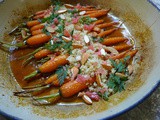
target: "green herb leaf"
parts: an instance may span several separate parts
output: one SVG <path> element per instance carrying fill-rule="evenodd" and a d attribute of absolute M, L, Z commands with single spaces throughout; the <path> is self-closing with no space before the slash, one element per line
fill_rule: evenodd
<path fill-rule="evenodd" d="M 62 42 L 53 42 L 52 39 L 49 43 L 45 44 L 44 48 L 48 49 L 49 50 L 53 51 L 59 47 L 60 47 L 61 43 Z"/>
<path fill-rule="evenodd" d="M 79 19 L 79 23 L 83 24 L 87 24 L 88 25 L 97 20 L 89 17 L 90 16 L 84 16 L 86 17 L 82 17 Z"/>
<path fill-rule="evenodd" d="M 56 32 L 61 33 L 63 33 L 65 27 L 64 22 L 64 20 L 61 20 L 59 25 L 58 26 L 58 30 L 57 28 Z"/>
<path fill-rule="evenodd" d="M 103 99 L 106 101 L 108 101 L 109 97 L 109 95 L 106 91 L 105 93 L 98 92 L 98 95 Z"/>
<path fill-rule="evenodd" d="M 72 14 L 72 15 L 79 12 L 78 9 L 72 9 L 74 10 L 70 9 L 66 11 L 69 11 L 67 12 Z"/>
<path fill-rule="evenodd" d="M 60 66 L 56 71 L 56 72 L 54 73 L 58 75 L 58 79 L 61 86 L 63 84 L 65 79 L 67 76 L 68 67 L 64 66 Z"/>

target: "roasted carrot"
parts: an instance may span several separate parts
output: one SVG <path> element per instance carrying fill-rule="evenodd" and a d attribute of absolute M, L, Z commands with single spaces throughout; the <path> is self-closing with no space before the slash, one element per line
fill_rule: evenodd
<path fill-rule="evenodd" d="M 127 38 L 123 37 L 110 37 L 112 38 L 107 38 L 103 40 L 102 44 L 107 45 L 112 45 L 117 44 L 123 42 L 127 40 Z"/>
<path fill-rule="evenodd" d="M 128 51 L 129 50 L 122 52 L 117 55 L 111 56 L 110 59 L 117 60 L 115 59 L 120 59 L 124 57 Z"/>
<path fill-rule="evenodd" d="M 39 59 L 40 59 L 47 56 L 48 55 L 52 53 L 50 50 L 46 49 L 43 49 L 41 50 L 35 54 L 34 53 L 34 58 Z"/>
<path fill-rule="evenodd" d="M 41 29 L 36 30 L 32 31 L 31 35 L 32 33 L 33 37 L 35 35 L 42 34 L 43 32 L 43 30 Z"/>
<path fill-rule="evenodd" d="M 97 25 L 103 23 L 105 21 L 102 19 L 100 20 L 98 20 L 92 23 L 95 25 Z"/>
<path fill-rule="evenodd" d="M 43 73 L 51 72 L 58 68 L 58 66 L 64 65 L 68 63 L 68 61 L 66 60 L 68 57 L 67 53 L 66 55 L 60 55 L 54 58 L 56 59 L 52 60 L 52 59 L 48 61 L 41 66 L 39 68 L 40 72 Z"/>
<path fill-rule="evenodd" d="M 82 82 L 80 82 L 76 80 L 70 81 L 66 83 L 61 86 L 59 92 L 60 90 L 60 95 L 63 97 L 67 98 L 72 96 L 85 89 L 88 87 L 87 84 L 92 84 L 95 80 L 95 78 L 91 78 Z"/>
<path fill-rule="evenodd" d="M 92 14 L 90 13 L 95 13 L 99 10 L 94 10 L 92 11 L 86 11 L 85 15 Z"/>
<path fill-rule="evenodd" d="M 26 23 L 28 27 L 30 27 L 40 24 L 40 21 L 36 20 L 32 20 L 34 21 L 29 21 Z"/>
<path fill-rule="evenodd" d="M 138 51 L 137 48 L 136 50 L 132 50 L 125 54 L 125 58 L 127 56 L 130 56 L 130 59 L 134 57 Z"/>
<path fill-rule="evenodd" d="M 40 19 L 44 17 L 44 14 L 39 14 L 37 15 L 36 15 L 32 18 L 35 20 Z"/>
<path fill-rule="evenodd" d="M 94 11 L 98 9 L 90 8 L 84 7 L 86 8 L 80 8 L 79 11 Z"/>
<path fill-rule="evenodd" d="M 27 44 L 32 46 L 33 45 L 37 45 L 42 44 L 47 42 L 51 39 L 51 35 L 42 34 L 38 34 L 38 35 L 33 36 L 28 39 L 27 38 L 27 42 L 26 40 Z"/>
<path fill-rule="evenodd" d="M 115 31 L 117 30 L 117 28 L 113 28 L 102 32 L 98 34 L 99 37 L 103 37 L 109 35 Z"/>
<path fill-rule="evenodd" d="M 46 73 L 51 72 L 55 70 L 60 66 L 64 65 L 68 63 L 68 59 L 67 61 L 68 55 L 66 54 L 64 55 L 60 55 L 54 58 L 55 59 L 50 59 L 50 60 L 46 62 L 38 68 L 39 69 L 32 72 L 32 73 L 24 77 L 24 80 L 27 80 L 35 76 L 39 73 Z"/>
<path fill-rule="evenodd" d="M 129 45 L 125 43 L 123 44 L 122 44 L 114 46 L 114 48 L 118 51 L 122 51 L 127 50 L 133 47 L 132 45 Z"/>
<path fill-rule="evenodd" d="M 105 28 L 115 25 L 116 25 L 120 22 L 108 22 L 110 23 L 105 23 L 97 25 L 97 27 L 102 28 L 100 29 Z"/>
<path fill-rule="evenodd" d="M 39 24 L 37 25 L 36 25 L 30 28 L 30 30 L 31 32 L 36 30 L 43 29 L 44 28 L 44 24 Z"/>
<path fill-rule="evenodd" d="M 38 11 L 34 14 L 36 15 L 39 15 L 44 13 L 46 10 L 40 10 L 42 11 Z"/>
<path fill-rule="evenodd" d="M 92 18 L 98 18 L 103 16 L 107 14 L 110 10 L 111 9 L 107 10 L 100 10 L 95 13 L 88 14 L 88 16 L 90 16 Z"/>

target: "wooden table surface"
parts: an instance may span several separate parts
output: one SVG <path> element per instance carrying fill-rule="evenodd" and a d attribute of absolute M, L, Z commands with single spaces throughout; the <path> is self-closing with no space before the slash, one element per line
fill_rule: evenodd
<path fill-rule="evenodd" d="M 112 119 L 115 120 L 160 120 L 160 87 L 155 91 L 154 92 L 154 93 L 142 103 L 133 109 L 116 118 Z M 6 118 L 0 115 L 0 120 L 10 120 Z"/>

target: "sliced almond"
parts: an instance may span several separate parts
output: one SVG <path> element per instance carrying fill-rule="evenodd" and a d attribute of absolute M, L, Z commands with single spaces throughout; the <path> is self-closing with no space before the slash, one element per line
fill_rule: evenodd
<path fill-rule="evenodd" d="M 90 41 L 89 37 L 86 35 L 84 35 L 84 39 L 85 43 L 89 43 Z"/>
<path fill-rule="evenodd" d="M 92 104 L 92 100 L 86 95 L 83 95 L 82 98 L 84 101 L 86 103 L 90 105 Z"/>
<path fill-rule="evenodd" d="M 74 25 L 74 28 L 79 31 L 82 31 L 84 29 L 79 25 Z"/>
<path fill-rule="evenodd" d="M 83 53 L 82 55 L 81 64 L 84 65 L 87 60 L 88 59 L 90 55 L 87 53 Z"/>
<path fill-rule="evenodd" d="M 100 33 L 101 31 L 101 29 L 97 27 L 94 27 L 93 31 Z"/>
<path fill-rule="evenodd" d="M 111 70 L 112 68 L 113 67 L 106 64 L 102 64 L 102 67 L 107 70 Z"/>
<path fill-rule="evenodd" d="M 67 18 L 62 14 L 58 16 L 60 17 L 60 18 L 64 20 Z"/>
<path fill-rule="evenodd" d="M 82 11 L 78 13 L 80 14 L 78 15 L 82 15 L 81 16 L 86 14 L 86 11 Z"/>
<path fill-rule="evenodd" d="M 74 8 L 74 6 L 70 4 L 65 4 L 63 5 L 67 8 Z"/>
<path fill-rule="evenodd" d="M 72 45 L 74 49 L 78 48 L 82 48 L 84 46 L 80 44 L 73 43 Z"/>
<path fill-rule="evenodd" d="M 66 42 L 70 42 L 72 39 L 68 37 L 62 36 L 62 39 Z"/>
<path fill-rule="evenodd" d="M 22 28 L 21 33 L 23 39 L 26 38 L 27 32 L 23 29 Z"/>
<path fill-rule="evenodd" d="M 48 26 L 46 28 L 48 32 L 53 33 L 55 32 L 55 28 Z"/>
<path fill-rule="evenodd" d="M 103 48 L 100 50 L 101 54 L 101 55 L 105 56 L 106 54 L 105 50 Z"/>
<path fill-rule="evenodd" d="M 97 37 L 99 35 L 95 32 L 93 32 L 90 34 L 94 37 Z"/>
<path fill-rule="evenodd" d="M 77 96 L 77 97 L 81 97 L 86 94 L 85 93 L 85 92 L 79 92 Z"/>
<path fill-rule="evenodd" d="M 96 74 L 96 83 L 99 84 L 97 85 L 102 87 L 101 78 L 100 79 L 100 74 Z"/>
<path fill-rule="evenodd" d="M 122 73 L 117 73 L 119 72 L 115 73 L 116 75 L 122 78 L 127 77 L 127 76 Z"/>
<path fill-rule="evenodd" d="M 131 75 L 133 72 L 133 66 L 132 65 L 128 65 L 127 69 L 128 68 L 129 75 Z"/>
<path fill-rule="evenodd" d="M 60 14 L 67 12 L 67 10 L 65 9 L 63 10 L 58 10 L 57 13 Z"/>
<path fill-rule="evenodd" d="M 78 75 L 79 69 L 77 67 L 73 67 L 72 69 L 71 67 L 71 74 L 72 72 L 71 80 L 74 80 L 77 75 Z"/>

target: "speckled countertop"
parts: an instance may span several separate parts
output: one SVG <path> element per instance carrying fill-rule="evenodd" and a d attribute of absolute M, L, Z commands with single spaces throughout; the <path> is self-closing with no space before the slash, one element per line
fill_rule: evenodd
<path fill-rule="evenodd" d="M 155 91 L 154 92 L 154 93 L 142 103 L 133 109 L 116 118 L 112 119 L 115 120 L 160 120 L 160 87 Z M 10 120 L 6 118 L 0 115 L 0 120 Z"/>

